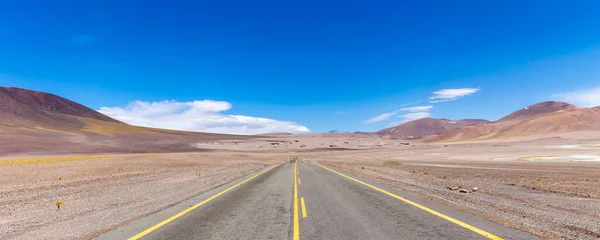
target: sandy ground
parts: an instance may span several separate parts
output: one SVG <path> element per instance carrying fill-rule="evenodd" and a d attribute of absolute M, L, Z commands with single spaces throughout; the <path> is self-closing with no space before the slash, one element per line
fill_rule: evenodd
<path fill-rule="evenodd" d="M 263 138 L 259 138 L 244 140 L 215 140 L 199 142 L 193 145 L 200 149 L 214 149 L 221 150 L 274 152 L 297 151 L 334 150 L 353 150 L 376 149 L 390 149 L 408 146 L 409 142 L 399 139 L 390 139 L 378 137 L 373 135 L 361 134 L 307 134 L 305 135 L 271 136 L 263 136 Z"/>
<path fill-rule="evenodd" d="M 529 143 L 513 143 L 466 145 L 432 145 L 392 150 L 387 149 L 344 152 L 329 152 L 325 154 L 310 153 L 304 154 L 304 158 L 310 161 L 319 162 L 348 172 L 366 177 L 431 199 L 537 235 L 547 239 L 600 239 L 600 158 L 600 147 L 598 143 L 571 144 L 566 145 L 561 142 L 531 142 Z M 466 193 L 450 190 L 446 187 L 478 188 L 478 192 Z"/>
<path fill-rule="evenodd" d="M 286 160 L 286 156 L 274 154 L 206 153 L 177 153 L 171 154 L 119 155 L 93 156 L 61 156 L 26 158 L 11 157 L 0 159 L 0 234 L 2 239 L 78 239 L 90 237 L 116 226 L 160 210 L 228 182 Z M 62 202 L 59 212 L 56 204 L 57 200 Z"/>
<path fill-rule="evenodd" d="M 450 145 L 411 142 L 395 139 L 385 139 L 363 134 L 315 134 L 316 135 L 271 136 L 242 140 L 212 140 L 194 143 L 194 147 L 200 151 L 209 150 L 214 152 L 192 153 L 74 156 L 44 156 L 20 155 L 0 158 L 0 235 L 9 239 L 75 239 L 86 238 L 160 210 L 228 182 L 286 160 L 291 156 L 301 156 L 310 161 L 319 162 L 390 185 L 531 233 L 547 239 L 600 239 L 600 175 L 600 141 L 570 139 L 558 137 L 532 138 L 525 142 L 454 143 Z M 478 188 L 477 192 L 463 194 L 446 187 Z M 61 210 L 57 211 L 56 201 L 62 201 Z"/>

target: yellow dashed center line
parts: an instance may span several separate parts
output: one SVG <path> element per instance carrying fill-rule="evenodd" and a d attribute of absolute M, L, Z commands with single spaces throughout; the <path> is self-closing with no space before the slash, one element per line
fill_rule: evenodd
<path fill-rule="evenodd" d="M 203 201 L 197 204 L 192 206 L 181 212 L 147 229 L 128 239 L 129 240 L 135 240 L 139 239 L 161 227 L 168 223 L 173 221 L 180 217 L 197 208 L 216 198 L 233 189 L 238 187 L 243 184 L 253 179 L 274 168 L 280 165 L 276 165 L 265 170 L 239 183 L 222 191 Z"/>
<path fill-rule="evenodd" d="M 414 202 L 399 196 L 387 191 L 374 186 L 351 177 L 333 170 L 324 166 L 315 163 L 315 165 L 325 169 L 348 179 L 356 182 L 368 187 L 397 199 L 432 214 L 449 221 L 460 226 L 491 239 L 496 240 L 501 240 L 503 239 L 492 234 L 468 224 L 460 221 L 451 217 L 445 215 L 434 210 Z"/>
<path fill-rule="evenodd" d="M 303 218 L 307 218 L 307 214 L 306 209 L 304 198 L 303 197 L 301 198 L 302 212 Z"/>
<path fill-rule="evenodd" d="M 301 181 L 299 177 L 298 180 L 298 184 L 301 184 Z"/>
<path fill-rule="evenodd" d="M 299 224 L 298 201 L 297 180 L 296 182 L 298 172 L 297 167 L 297 162 L 298 160 L 295 161 L 294 170 L 294 223 L 293 236 L 293 240 L 299 240 L 300 238 Z"/>

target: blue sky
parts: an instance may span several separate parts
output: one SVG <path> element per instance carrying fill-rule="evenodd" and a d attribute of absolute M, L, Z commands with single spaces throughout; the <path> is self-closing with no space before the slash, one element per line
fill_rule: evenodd
<path fill-rule="evenodd" d="M 0 10 L 0 85 L 19 87 L 55 93 L 135 124 L 200 131 L 247 133 L 273 131 L 322 132 L 334 129 L 344 131 L 373 131 L 420 116 L 455 119 L 480 118 L 495 120 L 515 110 L 541 101 L 556 100 L 568 101 L 580 106 L 600 105 L 600 2 L 596 1 L 323 1 L 146 1 L 141 6 L 139 1 L 25 1 L 5 2 Z M 454 101 L 430 103 L 436 92 L 445 89 L 476 89 L 469 94 L 457 95 Z M 372 120 L 382 114 L 390 114 L 388 119 Z"/>

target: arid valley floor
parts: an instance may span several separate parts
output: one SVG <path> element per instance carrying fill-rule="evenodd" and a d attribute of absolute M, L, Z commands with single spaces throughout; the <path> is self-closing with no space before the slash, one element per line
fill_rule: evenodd
<path fill-rule="evenodd" d="M 203 142 L 202 147 L 212 146 L 213 151 L 196 153 L 116 154 L 22 156 L 4 156 L 0 160 L 0 234 L 9 239 L 69 239 L 92 238 L 102 233 L 163 209 L 236 179 L 286 161 L 291 157 L 297 156 L 307 162 L 320 163 L 341 171 L 364 177 L 432 200 L 547 239 L 596 239 L 600 237 L 600 140 L 572 140 L 552 138 L 513 142 L 466 143 L 445 145 L 403 141 L 356 135 L 322 134 L 318 135 L 297 135 L 267 136 L 257 140 Z M 477 188 L 476 192 L 464 193 L 448 189 L 456 187 L 467 189 Z M 57 200 L 62 202 L 60 211 L 56 204 Z"/>

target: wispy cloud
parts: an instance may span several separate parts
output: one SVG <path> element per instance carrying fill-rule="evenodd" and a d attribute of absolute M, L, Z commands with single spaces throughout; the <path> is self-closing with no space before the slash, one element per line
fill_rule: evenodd
<path fill-rule="evenodd" d="M 394 116 L 397 116 L 402 120 L 391 123 L 393 124 L 406 122 L 423 118 L 431 117 L 433 115 L 429 112 L 433 107 L 433 105 L 420 106 L 404 107 L 409 105 L 402 105 L 400 109 L 394 111 L 381 114 L 365 121 L 366 124 L 381 122 L 389 119 Z M 431 104 L 444 102 L 453 101 L 458 99 L 475 93 L 479 91 L 479 88 L 458 88 L 456 89 L 443 89 L 433 92 L 433 96 L 429 97 L 429 102 Z M 409 113 L 398 115 L 403 111 L 407 111 L 411 113 Z"/>
<path fill-rule="evenodd" d="M 368 120 L 364 123 L 374 123 L 384 121 L 390 119 L 390 118 L 399 114 L 402 112 L 411 112 L 397 116 L 404 120 L 409 121 L 418 119 L 423 118 L 418 116 L 423 116 L 428 117 L 432 115 L 428 112 L 434 107 L 431 104 L 426 106 L 418 106 L 402 108 L 391 112 L 381 114 Z"/>
<path fill-rule="evenodd" d="M 369 119 L 364 122 L 369 124 L 371 123 L 375 123 L 390 119 L 393 116 L 397 114 L 397 111 L 392 111 L 394 112 L 384 113 Z"/>
<path fill-rule="evenodd" d="M 157 102 L 134 101 L 124 107 L 102 107 L 98 111 L 119 120 L 133 125 L 169 129 L 217 133 L 240 134 L 252 134 L 278 132 L 304 133 L 310 131 L 307 127 L 290 121 L 282 121 L 266 118 L 237 115 L 230 115 L 221 113 L 228 110 L 233 106 L 227 101 L 199 100 L 188 102 L 181 102 L 170 100 Z"/>
<path fill-rule="evenodd" d="M 400 118 L 402 122 L 407 122 L 424 118 L 430 117 L 433 115 L 429 112 L 415 112 L 413 113 L 409 113 L 398 116 L 398 118 Z"/>
<path fill-rule="evenodd" d="M 414 113 L 409 113 L 397 116 L 400 120 L 391 122 L 387 125 L 390 126 L 390 127 L 400 125 L 404 123 L 420 119 L 425 118 L 431 117 L 433 115 L 429 112 L 416 112 Z"/>
<path fill-rule="evenodd" d="M 433 92 L 434 95 L 429 98 L 431 104 L 432 103 L 437 103 L 457 100 L 459 98 L 473 94 L 479 91 L 481 89 L 477 88 L 461 88 L 457 89 L 444 89 Z"/>
<path fill-rule="evenodd" d="M 428 105 L 426 106 L 418 106 L 403 108 L 399 110 L 402 111 L 408 111 L 415 112 L 428 111 L 432 109 L 433 107 L 432 105 Z"/>
<path fill-rule="evenodd" d="M 92 34 L 76 34 L 71 36 L 71 42 L 76 45 L 81 45 L 86 44 L 92 41 L 94 37 Z"/>
<path fill-rule="evenodd" d="M 573 104 L 577 106 L 584 107 L 593 107 L 600 106 L 600 87 L 594 88 L 586 90 L 569 92 L 557 94 L 553 95 L 552 98 L 557 100 L 562 101 Z"/>

